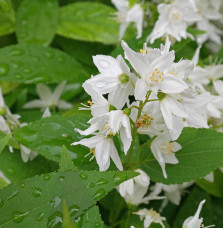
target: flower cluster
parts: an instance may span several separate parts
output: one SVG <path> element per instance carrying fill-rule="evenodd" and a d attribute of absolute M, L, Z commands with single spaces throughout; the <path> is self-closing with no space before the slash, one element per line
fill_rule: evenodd
<path fill-rule="evenodd" d="M 122 163 L 113 141 L 114 136 L 120 137 L 123 144 L 123 149 L 125 154 L 129 153 L 131 157 L 132 146 L 134 145 L 134 138 L 136 133 L 145 134 L 151 137 L 157 136 L 151 143 L 151 150 L 161 167 L 165 178 L 167 178 L 167 174 L 165 168 L 165 164 L 177 164 L 178 160 L 175 153 L 181 149 L 181 145 L 173 140 L 178 139 L 184 127 L 204 128 L 208 128 L 208 117 L 216 115 L 220 111 L 216 109 L 214 101 L 219 99 L 207 92 L 201 83 L 197 87 L 196 78 L 206 70 L 196 65 L 199 53 L 199 51 L 196 52 L 193 61 L 185 60 L 174 62 L 175 56 L 174 51 L 169 51 L 171 43 L 167 37 L 165 45 L 161 45 L 160 49 L 154 49 L 146 47 L 138 52 L 133 51 L 123 40 L 122 45 L 126 57 L 132 68 L 129 67 L 121 55 L 115 58 L 109 56 L 97 55 L 92 58 L 100 73 L 87 80 L 83 85 L 84 89 L 91 97 L 92 101 L 88 101 L 89 105 L 85 105 L 81 109 L 91 110 L 93 118 L 89 120 L 90 127 L 84 131 L 76 129 L 81 135 L 94 135 L 93 137 L 84 139 L 78 142 L 74 142 L 72 145 L 80 144 L 88 147 L 95 157 L 101 171 L 108 170 L 111 158 L 119 170 L 123 169 Z"/>

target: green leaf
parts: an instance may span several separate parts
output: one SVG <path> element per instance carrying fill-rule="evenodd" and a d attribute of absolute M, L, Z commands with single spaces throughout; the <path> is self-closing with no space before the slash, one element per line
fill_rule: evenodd
<path fill-rule="evenodd" d="M 101 221 L 101 216 L 99 210 L 99 208 L 95 205 L 93 206 L 87 210 L 85 212 L 83 216 L 82 225 L 80 226 L 76 226 L 82 228 L 103 227 L 103 223 L 104 224 L 102 220 Z"/>
<path fill-rule="evenodd" d="M 23 1 L 18 10 L 17 14 L 16 33 L 19 43 L 24 44 L 37 44 L 45 46 L 49 45 L 53 39 L 56 30 L 59 17 L 59 9 L 57 0 L 40 0 L 36 1 L 24 0 Z"/>
<path fill-rule="evenodd" d="M 29 84 L 33 84 L 42 82 L 45 83 L 57 83 L 61 82 L 65 80 L 69 82 L 82 82 L 87 79 L 87 75 L 80 64 L 74 59 L 65 53 L 53 48 L 48 47 L 44 47 L 33 45 L 13 45 L 15 46 L 10 46 L 0 49 L 0 80 L 2 81 L 17 82 Z"/>
<path fill-rule="evenodd" d="M 222 217 L 223 213 L 223 206 L 222 208 L 223 203 L 223 199 L 216 198 L 212 197 L 212 209 L 214 213 L 213 219 L 213 223 L 211 224 L 214 224 L 216 228 L 221 227 L 223 227 L 223 221 Z"/>
<path fill-rule="evenodd" d="M 71 222 L 70 214 L 68 206 L 66 204 L 64 200 L 63 202 L 63 213 L 64 211 L 63 216 L 63 228 L 76 228 L 76 224 Z"/>
<path fill-rule="evenodd" d="M 0 8 L 1 8 L 5 11 L 9 11 L 11 9 L 12 5 L 11 4 L 11 0 L 0 0 Z"/>
<path fill-rule="evenodd" d="M 71 159 L 66 147 L 63 145 L 61 149 L 61 160 L 59 165 L 60 167 L 59 171 L 75 170 L 76 169 Z"/>
<path fill-rule="evenodd" d="M 10 135 L 7 135 L 0 131 L 0 155 L 1 153 L 5 147 L 8 143 L 10 138 Z"/>
<path fill-rule="evenodd" d="M 223 166 L 223 134 L 209 129 L 201 129 L 185 128 L 182 133 L 180 137 L 177 141 L 181 144 L 183 150 L 177 151 L 176 156 L 180 162 L 176 165 L 166 164 L 166 169 L 168 177 L 167 179 L 164 178 L 160 167 L 158 163 L 152 154 L 150 150 L 150 143 L 143 145 L 141 149 L 141 157 L 139 162 L 141 169 L 145 171 L 150 177 L 153 181 L 157 182 L 161 182 L 167 184 L 179 184 L 181 183 L 199 179 L 205 176 L 215 169 Z"/>
<path fill-rule="evenodd" d="M 26 163 L 23 162 L 21 158 L 21 152 L 18 150 L 14 150 L 13 154 L 7 149 L 9 148 L 5 148 L 3 152 L 0 155 L 0 171 L 2 171 L 7 178 L 12 182 L 16 181 L 20 181 L 24 179 L 45 173 L 54 171 L 58 169 L 58 164 L 47 160 L 41 156 L 37 156 L 33 161 L 29 161 Z"/>
<path fill-rule="evenodd" d="M 59 35 L 74 39 L 86 41 L 95 42 L 95 41 L 109 44 L 118 42 L 119 24 L 116 22 L 114 13 L 117 11 L 113 8 L 99 3 L 87 2 L 79 2 L 72 4 L 70 4 L 61 8 L 60 14 L 60 18 L 57 31 Z"/>
<path fill-rule="evenodd" d="M 193 216 L 194 216 L 197 210 L 198 206 L 201 201 L 205 199 L 206 201 L 203 207 L 199 217 L 200 218 L 202 217 L 204 220 L 203 224 L 206 226 L 214 224 L 213 223 L 212 219 L 213 217 L 213 213 L 210 196 L 208 194 L 197 187 L 195 187 L 190 193 L 186 199 L 183 204 L 180 208 L 178 213 L 176 216 L 174 223 L 172 227 L 175 228 L 177 228 L 182 227 L 183 223 L 188 217 Z"/>
<path fill-rule="evenodd" d="M 6 35 L 11 33 L 15 31 L 15 17 L 14 12 L 11 6 L 11 3 L 10 5 L 6 2 L 2 0 L 0 0 L 2 8 L 0 6 L 0 36 Z M 3 6 L 4 4 L 4 8 Z"/>
<path fill-rule="evenodd" d="M 34 226 L 38 223 L 38 227 L 60 227 L 63 222 L 63 206 L 62 202 L 65 201 L 70 211 L 70 216 L 73 223 L 77 217 L 78 217 L 87 209 L 95 204 L 95 202 L 102 198 L 117 185 L 126 180 L 136 176 L 136 172 L 114 172 L 80 171 L 76 172 L 70 171 L 65 172 L 49 173 L 47 177 L 43 175 L 24 180 L 21 184 L 17 183 L 12 184 L 0 191 L 0 206 L 1 204 L 0 213 L 1 214 L 0 221 L 0 227 L 3 228 L 26 227 Z"/>
<path fill-rule="evenodd" d="M 196 184 L 203 189 L 209 193 L 217 197 L 223 197 L 223 173 L 219 170 L 215 170 L 214 173 L 214 182 L 210 182 L 204 179 L 203 179 L 196 181 Z"/>
<path fill-rule="evenodd" d="M 83 138 L 78 132 L 74 131 L 74 128 L 78 128 L 82 129 L 87 128 L 88 125 L 86 124 L 89 119 L 89 115 L 76 114 L 78 115 L 68 116 L 67 117 L 61 116 L 53 116 L 36 121 L 14 132 L 14 137 L 22 144 L 30 148 L 48 159 L 58 162 L 60 162 L 61 156 L 61 145 L 65 145 L 68 151 L 71 158 L 74 162 L 75 165 L 83 167 L 85 163 L 89 169 L 91 164 L 95 164 L 95 162 L 89 162 L 89 157 L 86 158 L 85 155 L 89 153 L 89 151 L 86 147 L 80 146 L 71 146 L 71 143 L 78 141 Z"/>

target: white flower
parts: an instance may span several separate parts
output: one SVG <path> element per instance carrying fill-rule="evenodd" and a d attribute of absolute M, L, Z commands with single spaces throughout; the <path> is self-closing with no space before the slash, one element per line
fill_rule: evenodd
<path fill-rule="evenodd" d="M 180 144 L 176 142 L 170 142 L 171 138 L 169 134 L 163 133 L 165 134 L 159 135 L 152 141 L 152 142 L 150 147 L 153 154 L 156 159 L 160 165 L 161 166 L 164 177 L 167 178 L 167 174 L 165 169 L 165 165 L 166 163 L 171 164 L 176 164 L 179 162 L 177 158 L 175 156 L 175 152 L 179 151 L 182 148 Z"/>
<path fill-rule="evenodd" d="M 192 38 L 194 37 L 186 32 L 188 25 L 189 25 L 197 21 L 201 20 L 200 16 L 193 0 L 176 0 L 169 4 L 162 4 L 158 5 L 159 18 L 155 25 L 155 26 L 152 32 L 147 39 L 148 41 L 149 39 L 152 44 L 157 38 L 169 36 L 177 40 L 177 41 L 181 41 L 181 38 L 185 38 L 184 39 L 188 37 Z"/>
<path fill-rule="evenodd" d="M 149 210 L 145 209 L 141 209 L 143 210 L 138 210 L 140 211 L 136 212 L 133 213 L 139 215 L 141 220 L 145 219 L 144 220 L 144 228 L 149 228 L 152 223 L 157 223 L 161 225 L 163 227 L 161 228 L 165 228 L 165 225 L 163 223 L 166 219 L 165 217 L 161 217 L 159 213 L 158 214 L 155 210 L 151 209 Z"/>
<path fill-rule="evenodd" d="M 39 95 L 40 99 L 37 99 L 29 102 L 24 105 L 24 108 L 32 109 L 33 108 L 40 108 L 44 110 L 47 108 L 49 108 L 55 106 L 62 110 L 68 109 L 72 107 L 72 105 L 62 100 L 60 100 L 60 97 L 63 91 L 66 84 L 65 80 L 64 82 L 60 83 L 55 89 L 54 92 L 51 91 L 49 87 L 43 84 L 38 84 L 36 87 L 37 94 Z"/>
<path fill-rule="evenodd" d="M 168 200 L 170 200 L 173 204 L 178 205 L 180 204 L 181 196 L 181 195 L 184 191 L 184 189 L 192 185 L 194 183 L 192 182 L 187 182 L 187 183 L 171 185 L 166 185 L 161 183 L 157 183 L 153 186 L 153 190 L 151 194 L 150 192 L 150 196 L 155 196 L 159 195 L 163 190 L 166 196 Z"/>
<path fill-rule="evenodd" d="M 192 216 L 186 219 L 183 224 L 183 228 L 198 228 L 203 227 L 205 228 L 203 225 L 202 227 L 203 220 L 203 218 L 199 218 L 200 213 L 202 209 L 202 207 L 205 202 L 205 200 L 204 200 L 202 201 L 201 201 L 197 210 L 194 216 Z M 210 227 L 214 227 L 214 225 L 212 225 L 207 227 L 206 228 Z"/>
<path fill-rule="evenodd" d="M 124 182 L 120 184 L 117 188 L 120 194 L 125 200 L 128 204 L 135 205 L 137 206 L 138 205 L 142 203 L 147 203 L 151 200 L 153 200 L 162 199 L 166 197 L 158 196 L 150 196 L 144 197 L 148 189 L 150 183 L 150 179 L 148 175 L 143 171 L 140 169 L 135 170 L 135 171 L 140 173 L 140 175 L 136 177 Z"/>
<path fill-rule="evenodd" d="M 122 46 L 125 52 L 126 57 L 136 71 L 142 77 L 137 80 L 135 87 L 135 98 L 138 100 L 144 100 L 147 93 L 150 90 L 156 93 L 160 91 L 167 94 L 171 94 L 180 93 L 188 87 L 186 83 L 182 80 L 174 76 L 170 70 L 173 64 L 174 58 L 175 58 L 174 51 L 169 52 L 169 48 L 170 42 L 167 40 L 166 44 L 163 50 L 155 49 L 149 49 L 146 54 L 144 49 L 143 54 L 134 52 L 133 50 L 129 48 L 127 44 L 122 40 Z"/>
<path fill-rule="evenodd" d="M 129 117 L 121 110 L 113 110 L 108 113 L 95 117 L 89 120 L 88 123 L 92 125 L 87 129 L 83 131 L 76 129 L 80 134 L 85 135 L 89 135 L 98 131 L 106 135 L 111 135 L 115 136 L 117 134 L 116 133 L 120 132 L 120 136 L 124 146 L 124 152 L 127 153 L 132 141 L 131 130 Z"/>
<path fill-rule="evenodd" d="M 134 22 L 137 29 L 137 34 L 138 32 L 136 39 L 141 38 L 142 34 L 143 26 L 143 10 L 140 4 L 134 4 L 131 8 L 129 5 L 129 1 L 127 0 L 112 0 L 113 5 L 114 4 L 118 11 L 116 14 L 117 15 L 117 19 L 120 23 L 119 37 L 120 41 L 124 35 L 125 32 L 130 23 Z"/>
<path fill-rule="evenodd" d="M 220 11 L 221 1 L 215 1 L 205 0 L 199 1 L 201 0 L 196 0 L 196 4 L 199 13 L 203 20 L 197 21 L 196 25 L 199 30 L 206 31 L 206 33 L 201 35 L 197 36 L 197 41 L 199 44 L 203 44 L 205 42 L 209 39 L 213 42 L 217 44 L 222 44 L 220 35 L 222 35 L 223 34 L 221 30 L 216 27 L 212 22 L 214 21 L 218 21 L 222 18 L 222 14 L 218 11 Z"/>
<path fill-rule="evenodd" d="M 25 146 L 21 144 L 20 143 L 21 156 L 24 163 L 25 161 L 25 163 L 29 161 L 30 160 L 32 161 L 38 154 L 34 151 L 33 151 Z"/>
<path fill-rule="evenodd" d="M 79 144 L 87 147 L 90 148 L 90 152 L 92 152 L 96 159 L 98 166 L 99 164 L 100 171 L 104 171 L 108 169 L 110 165 L 110 156 L 116 166 L 119 170 L 123 170 L 122 164 L 115 146 L 111 136 L 106 136 L 102 134 L 98 134 L 90 138 L 83 139 L 78 142 L 75 142 L 70 145 L 79 145 Z"/>
<path fill-rule="evenodd" d="M 86 92 L 91 95 L 96 92 L 100 94 L 109 94 L 108 99 L 109 103 L 116 107 L 117 109 L 121 109 L 127 101 L 129 96 L 134 94 L 134 84 L 136 80 L 136 76 L 130 72 L 130 70 L 128 66 L 120 54 L 116 59 L 112 57 L 103 55 L 98 55 L 93 57 L 94 64 L 96 65 L 100 73 L 96 76 L 92 77 L 83 84 L 83 86 Z"/>

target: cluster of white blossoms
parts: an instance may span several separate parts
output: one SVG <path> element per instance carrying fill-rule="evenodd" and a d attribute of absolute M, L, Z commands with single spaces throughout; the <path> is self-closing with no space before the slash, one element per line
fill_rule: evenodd
<path fill-rule="evenodd" d="M 192 39 L 196 39 L 187 30 L 189 26 L 195 26 L 199 30 L 205 33 L 200 35 L 196 38 L 198 44 L 202 44 L 207 41 L 210 41 L 211 48 L 214 45 L 218 45 L 222 44 L 221 37 L 223 34 L 222 30 L 216 25 L 219 21 L 223 20 L 223 15 L 221 11 L 221 8 L 223 4 L 222 0 L 216 0 L 212 1 L 208 0 L 172 0 L 170 1 L 165 1 L 168 3 L 161 3 L 157 6 L 159 17 L 155 25 L 151 34 L 147 37 L 147 41 L 152 43 L 158 38 L 169 36 L 173 40 L 177 41 L 181 41 L 182 38 L 186 39 L 188 37 Z M 116 0 L 112 0 L 112 2 L 118 11 L 116 14 L 117 19 L 120 23 L 120 34 L 119 38 L 122 39 L 127 28 L 131 22 L 134 23 L 137 29 L 137 38 L 141 38 L 143 29 L 143 24 L 147 22 L 148 19 L 144 16 L 144 10 L 143 1 Z"/>
<path fill-rule="evenodd" d="M 192 61 L 186 60 L 182 60 L 174 63 L 175 55 L 174 51 L 169 51 L 171 43 L 167 37 L 165 45 L 161 45 L 160 49 L 153 49 L 145 46 L 138 52 L 133 51 L 124 41 L 122 41 L 125 57 L 131 65 L 131 70 L 120 54 L 116 59 L 110 56 L 98 55 L 93 57 L 94 64 L 96 65 L 100 73 L 87 80 L 83 85 L 84 89 L 91 97 L 92 101 L 89 101 L 89 105 L 85 105 L 81 109 L 91 110 L 93 118 L 88 121 L 90 128 L 83 130 L 75 129 L 82 135 L 95 135 L 72 144 L 73 145 L 79 144 L 89 147 L 98 164 L 101 171 L 107 170 L 110 165 L 110 157 L 120 171 L 123 169 L 122 163 L 112 138 L 119 136 L 123 144 L 123 151 L 126 154 L 134 143 L 134 132 L 152 137 L 156 136 L 151 145 L 151 150 L 161 167 L 165 178 L 167 178 L 165 164 L 177 164 L 178 160 L 175 154 L 181 149 L 181 145 L 175 141 L 180 135 L 184 127 L 204 128 L 208 128 L 208 118 L 221 116 L 218 100 L 221 98 L 208 92 L 202 84 L 197 85 L 197 78 L 202 74 L 206 80 L 210 81 L 210 71 L 221 67 L 221 65 L 203 68 L 196 65 L 199 55 L 199 49 L 196 53 Z M 222 81 L 217 81 L 213 84 L 220 83 Z"/>
<path fill-rule="evenodd" d="M 141 220 L 144 220 L 144 228 L 149 228 L 152 222 L 153 223 L 161 224 L 162 228 L 165 228 L 165 226 L 163 222 L 163 221 L 167 220 L 165 218 L 160 216 L 161 215 L 152 209 L 148 210 L 149 209 L 142 209 L 137 212 L 133 213 L 139 215 Z M 203 218 L 199 218 L 203 205 L 205 202 L 205 200 L 201 201 L 195 214 L 195 215 L 188 218 L 184 221 L 182 228 L 202 228 L 200 227 L 206 228 L 214 227 L 214 225 L 207 226 L 205 227 L 203 224 Z M 131 228 L 134 228 L 132 225 Z"/>

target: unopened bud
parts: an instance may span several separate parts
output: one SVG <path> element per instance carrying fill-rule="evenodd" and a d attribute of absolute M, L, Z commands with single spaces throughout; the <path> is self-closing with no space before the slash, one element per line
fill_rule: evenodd
<path fill-rule="evenodd" d="M 166 95 L 166 94 L 162 92 L 158 92 L 157 96 L 159 100 L 162 100 Z"/>
<path fill-rule="evenodd" d="M 123 75 L 122 73 L 119 77 L 120 82 L 123 84 L 125 84 L 129 82 L 129 76 L 123 73 Z"/>
<path fill-rule="evenodd" d="M 123 111 L 123 113 L 127 115 L 128 117 L 131 113 L 131 109 L 129 108 L 125 108 Z"/>
<path fill-rule="evenodd" d="M 5 115 L 6 113 L 6 109 L 4 107 L 0 107 L 0 115 Z"/>

